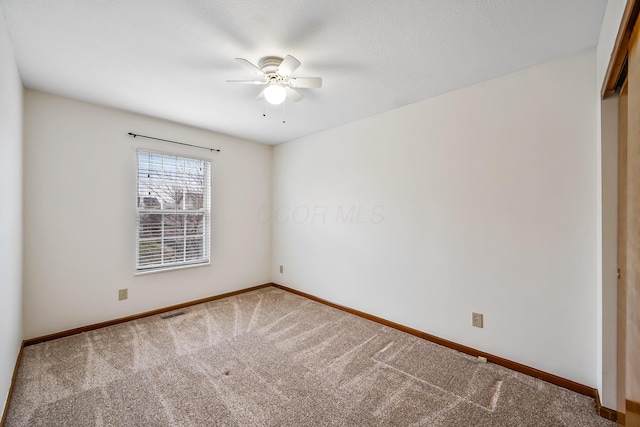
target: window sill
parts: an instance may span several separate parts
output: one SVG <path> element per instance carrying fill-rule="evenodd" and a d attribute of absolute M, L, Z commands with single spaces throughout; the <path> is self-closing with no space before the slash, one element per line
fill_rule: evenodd
<path fill-rule="evenodd" d="M 146 275 L 166 272 L 194 268 L 202 267 L 206 267 L 211 265 L 211 261 L 205 263 L 199 263 L 189 264 L 174 266 L 157 268 L 146 270 L 137 270 L 134 272 L 134 276 L 142 276 Z"/>

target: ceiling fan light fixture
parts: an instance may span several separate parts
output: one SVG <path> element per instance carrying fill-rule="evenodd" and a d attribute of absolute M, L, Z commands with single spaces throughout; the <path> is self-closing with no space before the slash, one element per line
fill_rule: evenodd
<path fill-rule="evenodd" d="M 301 66 L 301 62 L 289 54 L 284 58 L 273 56 L 266 56 L 260 59 L 258 67 L 244 58 L 235 58 L 239 64 L 255 73 L 256 77 L 251 80 L 227 80 L 227 82 L 234 83 L 261 85 L 266 85 L 266 88 L 255 98 L 260 101 L 264 100 L 273 105 L 278 105 L 282 104 L 287 100 L 294 102 L 298 102 L 304 98 L 304 95 L 297 89 L 322 88 L 322 78 L 318 77 L 295 77 L 291 75 Z"/>
<path fill-rule="evenodd" d="M 275 83 L 271 83 L 264 91 L 264 96 L 267 102 L 273 105 L 278 105 L 285 101 L 286 95 L 286 91 L 284 87 L 279 84 Z"/>

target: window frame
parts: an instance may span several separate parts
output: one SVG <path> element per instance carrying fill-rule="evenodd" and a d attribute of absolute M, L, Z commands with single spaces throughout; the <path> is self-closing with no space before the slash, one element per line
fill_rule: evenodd
<path fill-rule="evenodd" d="M 212 258 L 211 249 L 212 222 L 211 217 L 212 169 L 212 160 L 207 158 L 194 156 L 186 154 L 179 154 L 147 148 L 140 147 L 136 149 L 135 159 L 136 179 L 135 192 L 135 238 L 134 261 L 134 275 L 143 275 L 190 268 L 209 266 Z M 202 162 L 205 168 L 203 180 L 204 188 L 202 209 L 171 209 L 145 208 L 140 206 L 140 158 L 141 154 L 147 154 L 151 156 L 167 157 L 177 160 L 183 159 L 189 161 Z M 154 240 L 150 238 L 141 240 L 141 215 L 154 214 L 162 215 L 163 230 L 160 239 L 161 244 L 164 248 L 164 242 L 173 239 L 164 237 L 164 220 L 166 215 L 202 215 L 202 223 L 203 255 L 200 259 L 169 262 L 165 262 L 161 257 L 161 263 L 145 266 L 140 264 L 140 241 Z M 185 217 L 184 224 L 185 234 L 187 226 Z M 186 247 L 182 258 L 186 257 Z M 187 236 L 183 235 L 186 245 Z M 174 235 L 174 239 L 179 239 L 178 235 Z M 172 182 L 163 180 L 163 183 Z M 183 199 L 183 208 L 185 203 Z"/>

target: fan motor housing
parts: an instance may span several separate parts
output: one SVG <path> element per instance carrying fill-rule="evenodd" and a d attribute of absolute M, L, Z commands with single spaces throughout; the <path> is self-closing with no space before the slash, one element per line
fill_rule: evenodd
<path fill-rule="evenodd" d="M 283 58 L 275 56 L 265 56 L 259 60 L 259 68 L 266 74 L 275 74 L 278 68 L 282 62 Z"/>

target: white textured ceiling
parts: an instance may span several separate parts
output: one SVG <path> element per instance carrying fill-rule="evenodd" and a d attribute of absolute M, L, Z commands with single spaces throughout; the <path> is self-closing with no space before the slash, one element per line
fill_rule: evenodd
<path fill-rule="evenodd" d="M 263 1 L 237 0 L 0 0 L 12 40 L 20 73 L 26 87 L 179 122 L 265 143 L 283 142 L 502 75 L 595 46 L 607 0 L 277 0 Z M 266 119 L 262 114 L 265 103 L 254 100 L 262 87 L 225 83 L 227 79 L 252 78 L 251 73 L 237 64 L 233 58 L 241 56 L 255 63 L 263 56 L 292 54 L 302 62 L 296 76 L 321 76 L 325 80 L 322 89 L 301 89 L 306 98 L 300 102 L 286 105 L 286 124 L 282 124 L 282 107 L 268 106 Z"/>

